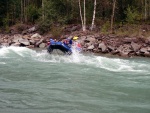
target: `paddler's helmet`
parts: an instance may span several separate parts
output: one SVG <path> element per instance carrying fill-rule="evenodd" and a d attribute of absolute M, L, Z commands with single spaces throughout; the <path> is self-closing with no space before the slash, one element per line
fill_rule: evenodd
<path fill-rule="evenodd" d="M 75 36 L 74 35 L 73 40 L 76 40 L 80 37 Z"/>

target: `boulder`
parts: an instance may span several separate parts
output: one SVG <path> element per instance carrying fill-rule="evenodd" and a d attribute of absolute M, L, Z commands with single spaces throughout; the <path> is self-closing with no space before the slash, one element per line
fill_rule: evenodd
<path fill-rule="evenodd" d="M 147 48 L 144 48 L 144 47 L 140 49 L 141 54 L 142 53 L 144 53 L 148 52 Z"/>
<path fill-rule="evenodd" d="M 1 46 L 7 46 L 5 47 L 9 46 L 9 43 L 1 43 Z"/>
<path fill-rule="evenodd" d="M 94 45 L 90 45 L 87 49 L 89 50 L 93 50 L 94 49 Z"/>
<path fill-rule="evenodd" d="M 39 46 L 43 41 L 43 39 L 42 39 L 36 43 L 36 46 L 39 47 Z"/>
<path fill-rule="evenodd" d="M 31 36 L 32 39 L 37 38 L 41 38 L 41 34 L 40 36 L 38 33 L 35 34 Z"/>
<path fill-rule="evenodd" d="M 73 26 L 71 29 L 71 31 L 76 31 L 78 28 L 78 26 Z"/>
<path fill-rule="evenodd" d="M 11 46 L 18 46 L 22 45 L 18 42 L 14 42 L 16 43 L 12 43 Z"/>
<path fill-rule="evenodd" d="M 29 41 L 31 45 L 35 45 L 36 41 L 35 43 L 35 40 L 32 39 L 30 40 Z"/>
<path fill-rule="evenodd" d="M 25 46 L 28 48 L 34 48 L 34 45 L 28 45 L 30 46 Z"/>
<path fill-rule="evenodd" d="M 135 53 L 136 52 L 141 48 L 141 47 L 142 46 L 136 43 L 132 42 L 131 41 L 131 46 Z"/>
<path fill-rule="evenodd" d="M 125 45 L 121 45 L 118 49 L 117 47 L 117 51 L 119 51 L 120 55 L 125 57 L 129 55 L 130 52 L 132 52 L 131 47 L 130 45 L 124 44 Z"/>
<path fill-rule="evenodd" d="M 12 42 L 17 43 L 15 42 L 19 42 L 19 40 L 21 40 L 23 38 L 22 35 L 14 35 L 14 37 L 12 41 Z"/>
<path fill-rule="evenodd" d="M 85 40 L 84 42 L 89 43 L 94 43 L 96 41 L 95 37 L 94 37 L 90 35 L 88 35 Z"/>
<path fill-rule="evenodd" d="M 31 45 L 30 44 L 29 40 L 25 39 L 19 39 L 19 42 L 24 45 L 27 46 Z"/>
<path fill-rule="evenodd" d="M 102 52 L 106 52 L 107 48 L 107 47 L 104 42 L 101 42 L 98 47 L 98 48 L 102 50 Z"/>
<path fill-rule="evenodd" d="M 133 40 L 136 41 L 138 39 L 136 38 L 131 38 L 127 37 L 123 39 L 123 42 L 127 44 L 132 42 Z"/>
<path fill-rule="evenodd" d="M 149 57 L 150 57 L 150 51 L 149 53 L 148 51 L 144 53 L 144 56 Z"/>
<path fill-rule="evenodd" d="M 23 38 L 25 39 L 29 39 L 31 38 L 27 35 L 24 35 Z"/>
<path fill-rule="evenodd" d="M 26 31 L 30 32 L 29 33 L 33 32 L 37 30 L 35 26 L 33 27 L 32 27 Z"/>
<path fill-rule="evenodd" d="M 114 51 L 115 49 L 115 47 L 114 47 L 110 45 L 109 44 L 108 48 L 110 51 Z"/>
<path fill-rule="evenodd" d="M 147 47 L 147 51 L 150 52 L 150 47 Z"/>
<path fill-rule="evenodd" d="M 46 46 L 46 44 L 44 43 L 42 43 L 38 46 L 41 48 L 45 48 Z"/>

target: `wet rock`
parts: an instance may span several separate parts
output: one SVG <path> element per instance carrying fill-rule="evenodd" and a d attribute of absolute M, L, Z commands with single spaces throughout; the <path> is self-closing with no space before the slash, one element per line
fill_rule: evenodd
<path fill-rule="evenodd" d="M 12 43 L 11 46 L 18 46 L 18 48 L 21 44 L 18 42 L 14 42 L 16 43 Z"/>
<path fill-rule="evenodd" d="M 34 48 L 36 46 L 32 45 L 30 45 L 25 47 L 29 48 Z"/>
<path fill-rule="evenodd" d="M 42 39 L 35 44 L 38 48 L 39 46 L 43 41 L 43 39 Z"/>
<path fill-rule="evenodd" d="M 7 46 L 5 47 L 9 46 L 9 43 L 1 43 L 1 46 Z"/>
<path fill-rule="evenodd" d="M 35 43 L 35 40 L 32 39 L 30 40 L 29 41 L 31 45 L 35 45 L 36 41 Z"/>
<path fill-rule="evenodd" d="M 38 46 L 41 48 L 45 48 L 46 46 L 46 44 L 44 43 L 42 43 Z"/>

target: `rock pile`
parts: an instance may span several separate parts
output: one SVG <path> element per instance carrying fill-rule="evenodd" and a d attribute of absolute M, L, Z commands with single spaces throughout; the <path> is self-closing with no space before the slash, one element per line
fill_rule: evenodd
<path fill-rule="evenodd" d="M 79 36 L 79 39 L 81 43 L 83 50 L 83 51 L 87 52 L 88 51 L 96 53 L 105 53 L 103 54 L 109 53 L 115 55 L 124 56 L 122 57 L 139 56 L 150 57 L 150 38 L 146 38 L 128 37 L 124 37 L 109 35 L 104 35 L 96 34 L 92 35 L 81 33 L 80 34 L 76 34 L 76 36 Z M 51 36 L 42 36 L 37 33 L 33 34 L 25 34 L 23 35 L 19 34 L 9 35 L 5 35 L 1 34 L 0 37 L 0 46 L 18 46 L 32 48 L 46 48 L 48 42 Z M 75 34 L 67 35 L 67 37 L 71 37 L 75 36 Z"/>
<path fill-rule="evenodd" d="M 139 56 L 150 57 L 150 38 L 145 39 L 141 38 L 137 38 L 123 37 L 118 37 L 111 35 L 103 36 L 105 35 L 88 35 L 86 36 L 81 36 L 80 39 L 84 51 L 90 51 L 96 53 L 109 53 L 115 55 L 124 56 L 122 57 Z"/>
<path fill-rule="evenodd" d="M 34 34 L 23 35 L 19 34 L 11 35 L 12 36 L 8 35 L 0 35 L 0 45 L 3 46 L 18 46 L 32 48 L 38 47 L 41 48 L 45 48 L 48 40 L 50 39 L 48 37 L 44 37 L 40 35 L 37 33 Z"/>

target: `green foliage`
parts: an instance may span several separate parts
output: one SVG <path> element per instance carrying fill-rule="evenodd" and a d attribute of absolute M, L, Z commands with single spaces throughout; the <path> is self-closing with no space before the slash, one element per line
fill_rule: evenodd
<path fill-rule="evenodd" d="M 15 27 L 17 31 L 21 32 L 26 29 L 26 26 L 23 24 L 16 24 Z"/>
<path fill-rule="evenodd" d="M 38 29 L 40 32 L 40 34 L 44 34 L 46 32 L 50 31 L 51 27 L 51 25 L 52 25 L 50 21 L 46 20 L 47 21 L 40 21 L 38 24 L 39 28 Z"/>
<path fill-rule="evenodd" d="M 51 30 L 51 32 L 56 39 L 60 39 L 59 38 L 62 33 L 62 28 L 58 26 L 59 27 L 53 26 Z"/>
<path fill-rule="evenodd" d="M 102 25 L 101 31 L 105 33 L 109 31 L 110 27 L 110 23 L 111 22 L 107 21 Z"/>
<path fill-rule="evenodd" d="M 137 20 L 139 16 L 139 14 L 136 8 L 129 6 L 128 6 L 127 10 L 125 12 L 126 16 L 127 14 L 126 20 L 127 22 L 133 24 L 135 20 Z"/>
<path fill-rule="evenodd" d="M 30 5 L 26 8 L 26 9 L 28 13 L 27 13 L 29 20 L 29 21 L 34 22 L 37 18 L 38 20 L 39 14 L 37 7 L 34 7 L 36 6 L 32 4 Z"/>

